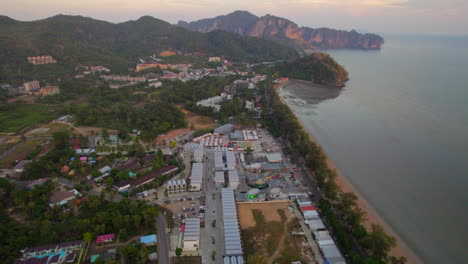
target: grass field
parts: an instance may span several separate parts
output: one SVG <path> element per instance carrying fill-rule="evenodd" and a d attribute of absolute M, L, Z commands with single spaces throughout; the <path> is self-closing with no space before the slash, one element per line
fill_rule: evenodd
<path fill-rule="evenodd" d="M 24 144 L 20 146 L 14 151 L 4 158 L 0 160 L 0 168 L 8 168 L 13 161 L 17 160 L 21 160 L 25 158 L 28 154 L 35 150 L 38 145 L 46 141 L 47 140 L 31 140 L 33 141 L 29 141 Z"/>
<path fill-rule="evenodd" d="M 9 133 L 13 132 L 17 132 L 26 127 L 33 124 L 42 123 L 47 123 L 59 116 L 58 115 L 58 107 L 52 106 L 41 105 L 19 104 L 8 104 L 10 105 L 5 105 L 0 108 L 0 132 Z"/>

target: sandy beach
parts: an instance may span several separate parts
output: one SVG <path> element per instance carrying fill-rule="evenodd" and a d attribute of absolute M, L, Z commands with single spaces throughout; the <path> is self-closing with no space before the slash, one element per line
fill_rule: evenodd
<path fill-rule="evenodd" d="M 394 230 L 384 220 L 377 212 L 372 206 L 354 187 L 343 174 L 335 165 L 333 161 L 327 156 L 327 163 L 330 168 L 336 170 L 338 176 L 337 179 L 337 183 L 340 187 L 343 192 L 352 192 L 356 194 L 358 198 L 358 205 L 366 212 L 366 216 L 367 220 L 365 224 L 368 228 L 373 224 L 378 224 L 382 226 L 386 232 L 396 238 L 397 246 L 390 251 L 390 255 L 398 257 L 401 256 L 405 256 L 407 259 L 407 263 L 416 264 L 421 264 L 423 263 L 415 253 L 408 246 Z M 283 103 L 289 106 L 287 99 L 284 96 L 281 86 L 276 89 Z M 307 130 L 299 119 L 298 120 L 305 131 L 307 131 L 311 140 L 320 146 L 320 144 L 312 134 Z M 290 107 L 291 111 L 295 111 Z M 326 150 L 322 150 L 326 153 L 327 155 Z"/>

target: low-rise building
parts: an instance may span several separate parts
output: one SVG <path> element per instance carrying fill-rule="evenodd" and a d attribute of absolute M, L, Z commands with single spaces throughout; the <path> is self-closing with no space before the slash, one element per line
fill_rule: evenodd
<path fill-rule="evenodd" d="M 221 126 L 214 129 L 214 133 L 225 134 L 227 134 L 233 131 L 234 130 L 234 126 L 231 124 L 225 124 Z"/>
<path fill-rule="evenodd" d="M 210 62 L 220 62 L 221 60 L 221 58 L 219 57 L 209 57 L 208 60 Z"/>
<path fill-rule="evenodd" d="M 113 234 L 110 234 L 100 235 L 96 237 L 96 244 L 101 244 L 110 242 L 114 241 L 115 237 L 115 234 L 111 233 Z"/>
<path fill-rule="evenodd" d="M 74 199 L 79 193 L 79 192 L 73 189 L 74 190 L 66 191 L 57 191 L 52 193 L 49 198 L 49 206 L 51 207 L 63 205 Z"/>
<path fill-rule="evenodd" d="M 202 185 L 203 181 L 203 163 L 193 163 L 190 178 L 190 191 L 197 191 L 201 190 Z"/>
<path fill-rule="evenodd" d="M 200 235 L 200 219 L 198 218 L 187 218 L 186 221 L 185 227 L 185 231 L 183 237 L 183 247 L 184 251 L 196 251 L 199 249 Z"/>
<path fill-rule="evenodd" d="M 187 187 L 186 184 L 186 182 L 183 178 L 182 180 L 178 180 L 168 181 L 166 191 L 167 189 L 168 194 L 172 194 L 181 193 L 185 192 Z"/>
<path fill-rule="evenodd" d="M 153 235 L 149 235 L 140 237 L 140 242 L 145 245 L 148 246 L 156 245 L 157 241 L 157 238 L 155 234 L 151 234 Z"/>
<path fill-rule="evenodd" d="M 200 148 L 199 149 L 195 149 L 194 151 L 193 158 L 194 162 L 199 162 L 197 163 L 203 162 L 204 152 L 204 150 Z"/>
<path fill-rule="evenodd" d="M 34 81 L 26 82 L 23 84 L 23 88 L 25 92 L 33 91 L 38 90 L 40 89 L 40 85 L 39 81 L 35 80 Z"/>
<path fill-rule="evenodd" d="M 60 93 L 60 90 L 58 86 L 52 86 L 48 85 L 40 89 L 40 96 L 44 97 L 47 96 L 55 95 Z"/>
<path fill-rule="evenodd" d="M 51 56 L 49 55 L 45 55 L 43 56 L 39 56 L 27 57 L 27 61 L 30 63 L 37 65 L 38 64 L 45 64 L 54 63 L 58 62 Z"/>

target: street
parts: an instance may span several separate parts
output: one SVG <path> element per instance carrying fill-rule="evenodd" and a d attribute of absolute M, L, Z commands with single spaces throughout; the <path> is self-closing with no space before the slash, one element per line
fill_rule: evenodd
<path fill-rule="evenodd" d="M 168 264 L 170 263 L 169 254 L 169 243 L 166 231 L 166 220 L 164 215 L 160 214 L 157 217 L 156 221 L 157 233 L 158 253 L 159 263 L 162 264 Z"/>

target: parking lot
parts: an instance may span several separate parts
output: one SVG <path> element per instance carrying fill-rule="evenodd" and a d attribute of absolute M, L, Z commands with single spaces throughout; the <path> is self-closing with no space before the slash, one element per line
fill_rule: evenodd
<path fill-rule="evenodd" d="M 205 212 L 205 207 L 204 196 L 189 196 L 189 197 L 169 199 L 165 201 L 164 207 L 170 210 L 173 214 L 174 222 L 178 227 L 184 222 L 183 220 L 188 217 L 195 217 L 204 218 Z"/>

